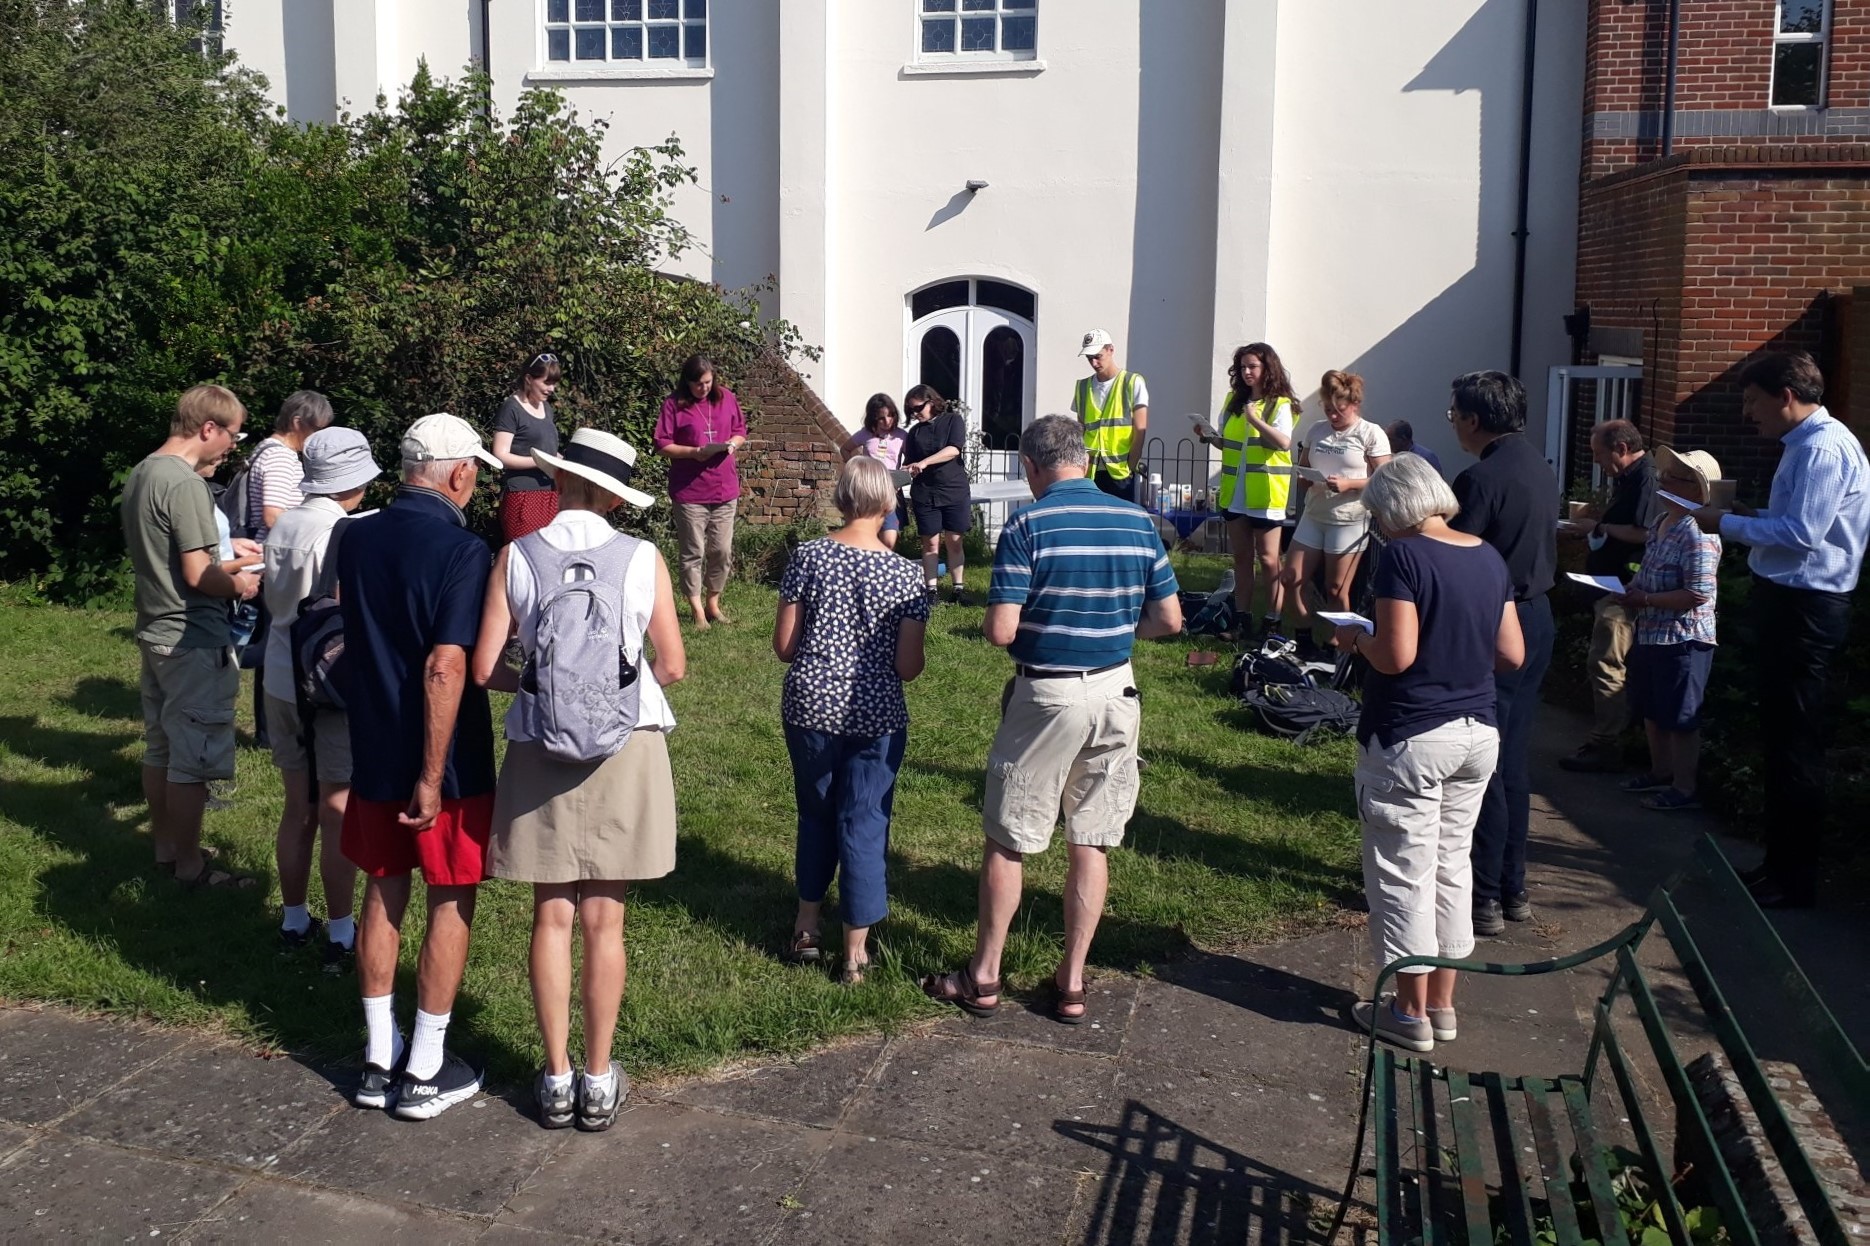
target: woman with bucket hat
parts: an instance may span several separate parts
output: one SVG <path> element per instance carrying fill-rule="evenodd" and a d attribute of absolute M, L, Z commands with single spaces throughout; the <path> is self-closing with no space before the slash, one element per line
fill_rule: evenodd
<path fill-rule="evenodd" d="M 561 509 L 550 524 L 504 547 L 494 562 L 473 660 L 474 679 L 485 687 L 516 693 L 505 722 L 508 746 L 499 779 L 488 857 L 490 875 L 533 884 L 535 905 L 530 958 L 532 989 L 547 1060 L 535 1083 L 540 1120 L 548 1128 L 607 1129 L 627 1093 L 627 1079 L 610 1062 L 610 1048 L 625 982 L 624 899 L 627 882 L 665 876 L 675 867 L 675 800 L 665 735 L 676 723 L 662 688 L 684 677 L 685 657 L 669 569 L 654 545 L 612 529 L 605 516 L 624 503 L 647 508 L 653 500 L 630 484 L 637 463 L 634 447 L 607 432 L 578 429 L 562 455 L 536 450 L 533 457 L 555 482 Z M 568 1050 L 573 919 L 583 931 L 584 1074 L 576 1078 Z M 514 634 L 525 656 L 524 668 L 515 672 L 503 659 Z"/>
<path fill-rule="evenodd" d="M 310 916 L 307 900 L 315 839 L 327 914 L 323 960 L 328 972 L 342 972 L 353 963 L 355 942 L 354 899 L 357 871 L 341 850 L 341 833 L 351 783 L 351 753 L 347 715 L 342 709 L 320 709 L 306 722 L 295 685 L 291 635 L 301 605 L 335 577 L 331 545 L 338 525 L 360 506 L 367 486 L 382 474 L 363 433 L 353 428 L 330 427 L 311 433 L 302 444 L 303 478 L 298 487 L 304 501 L 280 514 L 265 541 L 262 592 L 272 621 L 263 668 L 264 715 L 274 762 L 281 774 L 285 804 L 276 834 L 276 858 L 282 902 L 280 945 L 289 952 L 311 945 L 321 924 Z"/>
<path fill-rule="evenodd" d="M 1716 646 L 1716 606 L 1721 539 L 1701 531 L 1692 514 L 1711 501 L 1712 482 L 1721 478 L 1721 466 L 1707 451 L 1678 452 L 1664 446 L 1657 450 L 1657 503 L 1662 513 L 1650 535 L 1637 574 L 1620 602 L 1635 614 L 1635 641 L 1628 664 L 1628 695 L 1632 708 L 1643 720 L 1652 759 L 1647 770 L 1622 782 L 1624 791 L 1644 794 L 1643 807 L 1670 812 L 1696 809 L 1701 713 Z"/>

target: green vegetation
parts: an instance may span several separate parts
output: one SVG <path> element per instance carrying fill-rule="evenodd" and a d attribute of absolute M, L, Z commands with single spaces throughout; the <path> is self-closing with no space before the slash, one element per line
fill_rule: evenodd
<path fill-rule="evenodd" d="M 631 975 L 617 1052 L 633 1073 L 699 1069 L 743 1053 L 799 1050 L 838 1034 L 893 1026 L 933 1012 L 914 986 L 915 975 L 952 965 L 972 947 L 982 773 L 1007 662 L 979 637 L 980 610 L 941 606 L 930 629 L 930 669 L 909 691 L 914 722 L 899 794 L 891 867 L 892 914 L 876 935 L 883 968 L 855 990 L 775 958 L 793 914 L 791 785 L 777 709 L 782 667 L 769 654 L 772 590 L 736 582 L 726 601 L 738 624 L 689 639 L 690 679 L 671 691 L 681 725 L 671 738 L 682 823 L 677 872 L 634 891 L 628 923 Z M 265 753 L 243 747 L 233 808 L 209 814 L 206 834 L 237 867 L 268 880 L 260 891 L 184 894 L 152 869 L 138 784 L 141 726 L 128 612 L 37 606 L 0 587 L 0 866 L 0 998 L 46 1000 L 240 1034 L 256 1042 L 348 1059 L 362 1035 L 354 981 L 321 976 L 312 958 L 283 960 L 275 953 L 271 840 L 281 789 Z M 1095 970 L 1144 971 L 1189 949 L 1267 940 L 1330 919 L 1359 883 L 1348 742 L 1301 750 L 1246 731 L 1225 697 L 1226 667 L 1187 668 L 1187 641 L 1138 648 L 1145 703 L 1143 796 L 1126 845 L 1112 854 L 1110 908 L 1092 955 Z M 531 897 L 525 887 L 498 883 L 484 887 L 456 1033 L 508 1082 L 527 1076 L 538 1054 L 525 970 Z M 1007 968 L 1016 992 L 1044 980 L 1058 956 L 1063 852 L 1032 860 L 1028 903 L 1015 924 Z M 1184 568 L 1187 580 L 1213 582 L 1213 562 Z M 419 923 L 411 917 L 404 965 L 411 970 Z M 398 999 L 413 1007 L 408 977 Z"/>

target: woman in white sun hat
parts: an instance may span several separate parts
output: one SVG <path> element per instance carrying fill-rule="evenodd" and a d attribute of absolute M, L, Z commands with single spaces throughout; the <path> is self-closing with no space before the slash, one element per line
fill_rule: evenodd
<path fill-rule="evenodd" d="M 612 529 L 605 516 L 624 503 L 647 508 L 653 500 L 629 484 L 637 463 L 634 447 L 607 432 L 578 429 L 562 455 L 535 449 L 534 460 L 555 482 L 561 510 L 549 524 L 501 549 L 490 578 L 472 670 L 479 685 L 516 694 L 504 724 L 508 745 L 499 779 L 487 861 L 490 875 L 533 884 L 535 903 L 530 959 L 533 994 L 547 1059 L 535 1086 L 542 1125 L 600 1130 L 612 1124 L 629 1084 L 608 1058 L 625 982 L 624 899 L 626 882 L 668 875 L 675 865 L 675 800 L 665 736 L 676 722 L 661 689 L 684 676 L 685 658 L 669 569 L 654 545 Z M 584 1075 L 575 1077 L 568 1046 L 573 919 L 583 931 Z M 524 670 L 514 671 L 503 657 L 516 634 L 525 655 Z"/>

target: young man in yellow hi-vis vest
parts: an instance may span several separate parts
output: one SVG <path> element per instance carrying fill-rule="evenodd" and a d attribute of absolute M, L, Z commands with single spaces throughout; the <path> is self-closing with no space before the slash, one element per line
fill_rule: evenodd
<path fill-rule="evenodd" d="M 1136 501 L 1135 488 L 1145 444 L 1148 413 L 1148 392 L 1143 376 L 1117 368 L 1113 339 L 1106 331 L 1097 328 L 1083 335 L 1080 352 L 1090 363 L 1091 375 L 1078 380 L 1070 409 L 1083 422 L 1090 459 L 1088 474 L 1102 491 L 1127 501 Z"/>

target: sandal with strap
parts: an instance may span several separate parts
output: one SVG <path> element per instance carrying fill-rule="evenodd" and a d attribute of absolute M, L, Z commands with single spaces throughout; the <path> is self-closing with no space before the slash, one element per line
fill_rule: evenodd
<path fill-rule="evenodd" d="M 812 931 L 794 931 L 783 957 L 788 963 L 799 964 L 816 964 L 823 958 L 819 933 Z"/>
<path fill-rule="evenodd" d="M 177 876 L 176 880 L 182 892 L 192 892 L 202 890 L 247 890 L 256 887 L 259 881 L 256 877 L 219 868 L 205 860 L 202 870 L 192 878 L 185 879 Z"/>
<path fill-rule="evenodd" d="M 1001 984 L 998 978 L 985 983 L 976 981 L 969 967 L 965 966 L 960 969 L 944 974 L 925 976 L 919 984 L 925 995 L 936 1001 L 953 1003 L 972 1015 L 985 1018 L 994 1015 L 1000 1007 Z M 979 1003 L 982 997 L 995 996 L 995 1002 L 990 1005 Z"/>
<path fill-rule="evenodd" d="M 219 860 L 221 855 L 219 849 L 213 846 L 203 844 L 199 850 L 203 860 L 211 865 Z M 176 862 L 172 859 L 167 861 L 159 860 L 154 863 L 156 870 L 174 875 Z"/>
<path fill-rule="evenodd" d="M 840 985 L 848 987 L 860 985 L 865 981 L 865 974 L 870 965 L 869 960 L 853 961 L 846 959 L 842 964 L 837 980 Z"/>
<path fill-rule="evenodd" d="M 1051 1010 L 1053 1018 L 1063 1024 L 1073 1026 L 1084 1024 L 1088 1016 L 1087 992 L 1083 989 L 1075 990 L 1068 990 L 1060 986 L 1053 980 L 1052 985 L 1053 997 Z M 1076 1012 L 1066 1013 L 1065 1008 L 1076 1008 Z"/>

